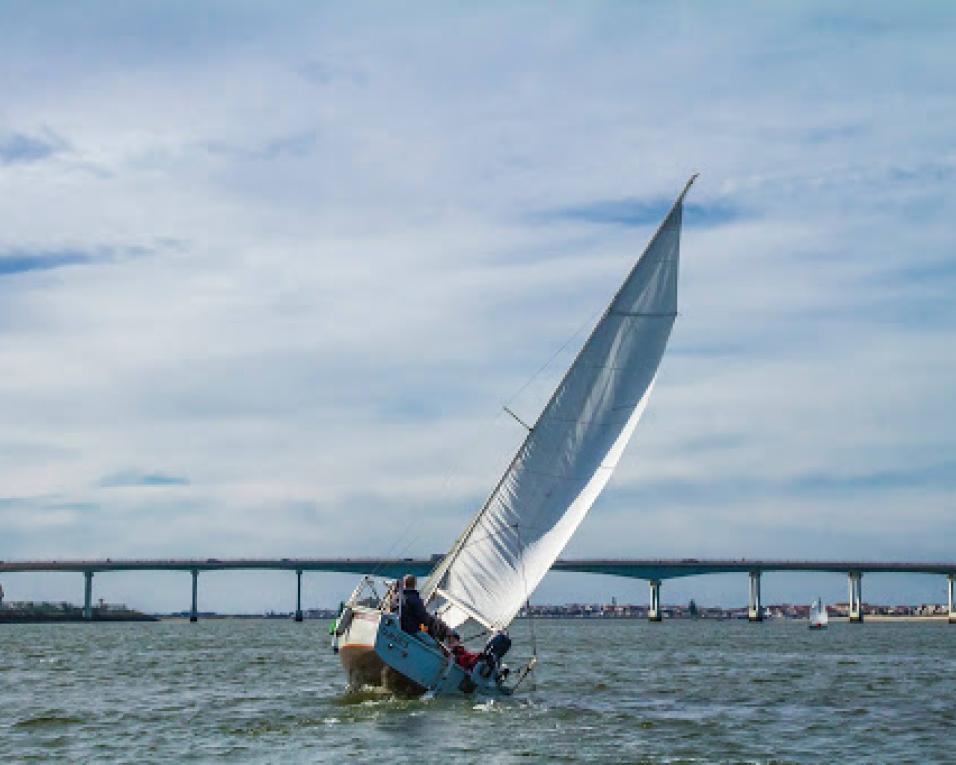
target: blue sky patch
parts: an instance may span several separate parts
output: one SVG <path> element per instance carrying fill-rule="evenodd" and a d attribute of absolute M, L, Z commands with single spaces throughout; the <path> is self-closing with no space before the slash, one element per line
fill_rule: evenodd
<path fill-rule="evenodd" d="M 0 277 L 35 271 L 50 270 L 67 266 L 92 263 L 99 258 L 94 254 L 77 250 L 44 251 L 31 253 L 24 251 L 19 250 L 0 254 Z"/>
<path fill-rule="evenodd" d="M 70 266 L 112 262 L 154 254 L 155 250 L 144 246 L 135 245 L 121 248 L 96 247 L 90 249 L 72 248 L 42 250 L 16 249 L 0 253 L 0 278 L 35 271 L 46 271 Z"/>
<path fill-rule="evenodd" d="M 617 200 L 602 200 L 560 208 L 534 216 L 543 222 L 563 220 L 603 225 L 635 226 L 655 226 L 660 223 L 673 203 L 673 199 L 663 198 L 644 200 L 633 198 L 624 198 Z M 701 204 L 687 202 L 684 206 L 683 225 L 689 227 L 709 227 L 730 223 L 744 216 L 742 211 L 724 203 Z"/>
<path fill-rule="evenodd" d="M 61 151 L 65 147 L 61 141 L 30 136 L 23 133 L 14 133 L 4 137 L 0 137 L 0 164 L 9 165 L 19 163 L 26 163 L 39 161 L 47 158 Z"/>

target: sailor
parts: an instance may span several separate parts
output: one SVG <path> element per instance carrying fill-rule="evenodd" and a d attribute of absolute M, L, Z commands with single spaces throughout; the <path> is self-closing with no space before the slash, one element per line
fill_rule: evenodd
<path fill-rule="evenodd" d="M 481 654 L 468 651 L 461 642 L 460 635 L 456 632 L 452 632 L 447 641 L 448 646 L 458 665 L 467 670 L 471 670 L 480 658 Z"/>
<path fill-rule="evenodd" d="M 399 600 L 400 622 L 402 630 L 411 634 L 416 634 L 423 629 L 436 640 L 443 641 L 447 638 L 451 631 L 443 621 L 428 612 L 417 589 L 417 581 L 415 575 L 408 574 L 403 578 L 401 595 Z"/>

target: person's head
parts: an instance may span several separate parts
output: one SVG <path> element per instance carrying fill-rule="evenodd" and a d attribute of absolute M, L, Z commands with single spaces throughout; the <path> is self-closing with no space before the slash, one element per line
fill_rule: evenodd
<path fill-rule="evenodd" d="M 453 648 L 457 646 L 461 643 L 460 635 L 456 632 L 451 632 L 447 639 L 448 646 Z"/>
<path fill-rule="evenodd" d="M 411 574 L 406 574 L 403 579 L 403 589 L 416 589 L 417 585 L 417 581 L 415 576 Z"/>

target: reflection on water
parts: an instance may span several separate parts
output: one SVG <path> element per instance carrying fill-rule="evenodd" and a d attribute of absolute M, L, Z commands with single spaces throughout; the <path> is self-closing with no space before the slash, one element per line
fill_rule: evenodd
<path fill-rule="evenodd" d="M 439 756 L 458 762 L 563 761 L 732 762 L 938 761 L 956 720 L 956 628 L 942 623 L 834 624 L 825 632 L 810 632 L 803 623 L 647 622 L 539 621 L 536 625 L 541 662 L 534 681 L 519 697 L 489 702 L 470 700 L 396 700 L 371 691 L 347 695 L 337 658 L 329 652 L 325 624 L 266 621 L 219 621 L 142 624 L 6 625 L 0 630 L 0 761 L 177 761 L 181 760 L 298 761 L 364 755 L 401 762 Z M 523 624 L 516 625 L 516 654 L 522 650 Z"/>

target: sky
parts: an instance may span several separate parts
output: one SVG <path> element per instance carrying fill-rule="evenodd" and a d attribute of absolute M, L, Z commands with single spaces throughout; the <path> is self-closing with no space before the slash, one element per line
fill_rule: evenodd
<path fill-rule="evenodd" d="M 956 47 L 956 7 L 946 3 L 394 3 L 1 3 L 0 22 L 0 558 L 431 555 L 447 548 L 487 495 L 525 435 L 502 406 L 532 421 L 687 177 L 700 172 L 685 207 L 679 315 L 650 405 L 615 475 L 566 551 L 567 556 L 842 558 L 956 560 Z M 209 573 L 200 578 L 200 607 L 229 612 L 292 608 L 294 575 L 260 573 Z M 188 607 L 187 574 L 101 574 L 95 596 L 152 611 Z M 535 600 L 646 602 L 643 581 L 550 574 Z M 746 601 L 746 578 L 726 575 L 665 582 L 662 601 L 738 605 Z M 765 601 L 846 600 L 845 576 L 766 575 Z M 864 599 L 885 602 L 942 601 L 943 577 L 870 576 L 864 583 Z M 1 579 L 9 599 L 82 599 L 81 576 L 20 574 Z M 308 574 L 305 605 L 334 605 L 353 588 L 354 576 Z"/>

